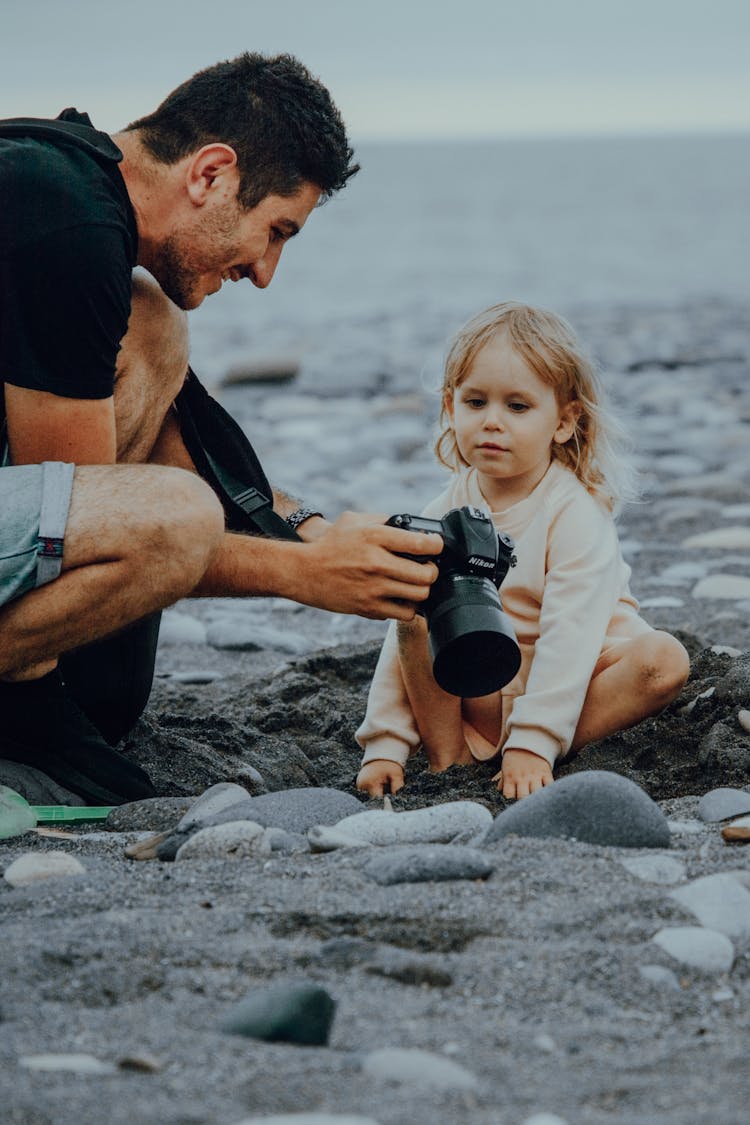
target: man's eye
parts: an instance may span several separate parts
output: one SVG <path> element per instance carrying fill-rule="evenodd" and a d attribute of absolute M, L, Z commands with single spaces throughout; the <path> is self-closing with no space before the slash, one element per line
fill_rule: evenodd
<path fill-rule="evenodd" d="M 274 242 L 284 241 L 285 237 L 285 233 L 278 228 L 272 228 L 271 233 L 271 240 Z"/>

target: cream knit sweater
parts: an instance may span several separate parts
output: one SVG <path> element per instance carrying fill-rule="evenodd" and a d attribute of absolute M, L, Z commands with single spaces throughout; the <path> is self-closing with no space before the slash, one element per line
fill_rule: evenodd
<path fill-rule="evenodd" d="M 455 474 L 448 488 L 425 508 L 423 515 L 438 519 L 450 509 L 469 504 L 490 513 L 497 529 L 514 537 L 518 564 L 508 572 L 500 591 L 503 607 L 513 624 L 522 653 L 522 665 L 517 677 L 498 694 L 461 701 L 467 743 L 476 758 L 490 758 L 501 747 L 531 750 L 552 764 L 570 748 L 593 671 L 601 653 L 652 628 L 638 616 L 637 604 L 628 590 L 630 568 L 623 562 L 613 518 L 572 473 L 554 460 L 541 482 L 528 497 L 502 512 L 490 512 L 472 468 Z M 355 736 L 364 751 L 363 763 L 383 758 L 403 764 L 420 747 L 420 739 L 404 688 L 398 659 L 395 624 L 391 622 L 371 686 L 366 715 Z M 499 728 L 498 743 L 492 745 L 474 728 L 477 721 L 483 730 Z"/>

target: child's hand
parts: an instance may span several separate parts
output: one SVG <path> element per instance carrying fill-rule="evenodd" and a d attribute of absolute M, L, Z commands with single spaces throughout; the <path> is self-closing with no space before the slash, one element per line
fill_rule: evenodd
<path fill-rule="evenodd" d="M 532 752 L 520 749 L 510 749 L 504 753 L 501 770 L 491 779 L 497 782 L 503 796 L 510 799 L 521 799 L 552 783 L 553 779 L 551 768 L 546 760 Z"/>
<path fill-rule="evenodd" d="M 380 797 L 388 793 L 394 794 L 404 786 L 404 771 L 401 765 L 393 761 L 382 759 L 376 759 L 363 766 L 358 775 L 356 781 L 357 788 L 366 792 L 372 797 Z"/>

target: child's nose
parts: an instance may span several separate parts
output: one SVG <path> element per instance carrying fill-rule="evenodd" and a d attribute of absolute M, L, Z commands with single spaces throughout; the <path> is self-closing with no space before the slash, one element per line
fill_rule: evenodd
<path fill-rule="evenodd" d="M 500 429 L 504 429 L 503 417 L 501 408 L 499 406 L 489 405 L 485 418 L 485 424 L 491 428 Z"/>

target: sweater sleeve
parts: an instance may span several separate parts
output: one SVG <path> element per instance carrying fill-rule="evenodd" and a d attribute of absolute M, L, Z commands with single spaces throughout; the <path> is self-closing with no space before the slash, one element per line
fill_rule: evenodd
<path fill-rule="evenodd" d="M 508 726 L 508 738 L 502 750 L 525 749 L 544 757 L 551 765 L 570 748 L 594 668 L 599 656 L 619 594 L 621 562 L 616 530 L 610 517 L 587 497 L 569 504 L 553 519 L 549 532 L 547 566 L 539 623 L 539 633 L 524 694 L 515 698 Z"/>
<path fill-rule="evenodd" d="M 396 624 L 391 622 L 383 645 L 370 688 L 365 718 L 355 734 L 355 738 L 364 751 L 362 764 L 378 759 L 394 761 L 404 766 L 410 754 L 417 750 L 421 742 L 405 689 L 398 658 Z"/>

